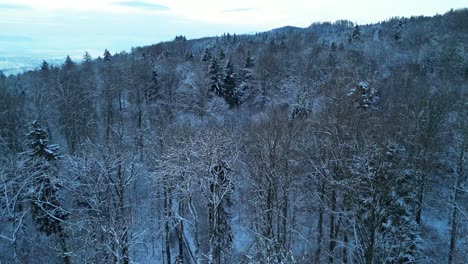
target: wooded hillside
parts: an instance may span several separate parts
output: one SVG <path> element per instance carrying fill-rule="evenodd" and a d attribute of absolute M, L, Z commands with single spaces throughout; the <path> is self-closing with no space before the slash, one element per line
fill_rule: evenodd
<path fill-rule="evenodd" d="M 307 28 L 286 27 L 252 35 L 226 34 L 222 36 L 192 40 L 179 36 L 171 41 L 116 54 L 105 53 L 94 60 L 86 53 L 80 63 L 69 58 L 59 67 L 44 62 L 39 69 L 12 76 L 0 75 L 0 263 L 389 263 L 466 263 L 468 244 L 467 148 L 468 144 L 468 9 L 462 9 L 431 17 L 395 18 L 373 25 L 356 25 L 349 21 L 314 24 Z"/>

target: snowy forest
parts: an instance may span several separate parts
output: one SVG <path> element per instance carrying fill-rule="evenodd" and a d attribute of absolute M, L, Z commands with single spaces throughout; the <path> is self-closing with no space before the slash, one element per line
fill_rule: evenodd
<path fill-rule="evenodd" d="M 360 25 L 344 20 L 311 24 L 308 28 L 285 27 L 250 35 L 229 34 L 192 40 L 180 35 L 173 40 L 114 54 L 106 50 L 101 57 L 92 58 L 87 52 L 79 62 L 68 58 L 59 66 L 43 62 L 37 69 L 14 75 L 0 75 L 0 263 L 161 263 L 165 264 L 200 263 L 465 263 L 468 256 L 468 179 L 467 175 L 468 135 L 468 8 L 430 17 L 392 18 L 376 24 Z"/>

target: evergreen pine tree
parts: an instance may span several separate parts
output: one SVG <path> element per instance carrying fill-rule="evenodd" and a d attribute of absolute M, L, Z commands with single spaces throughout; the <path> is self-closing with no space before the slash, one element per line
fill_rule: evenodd
<path fill-rule="evenodd" d="M 75 64 L 72 60 L 70 56 L 67 56 L 65 62 L 63 66 L 63 70 L 66 71 L 68 71 L 72 70 L 75 66 Z"/>
<path fill-rule="evenodd" d="M 403 22 L 400 20 L 399 19 L 397 23 L 396 23 L 394 27 L 394 31 L 393 35 L 394 39 L 398 41 L 399 39 L 400 41 L 403 26 Z"/>
<path fill-rule="evenodd" d="M 352 35 L 352 39 L 359 39 L 360 35 L 361 34 L 359 25 L 356 25 L 353 30 Z"/>
<path fill-rule="evenodd" d="M 193 57 L 194 57 L 192 52 L 191 51 L 187 51 L 185 55 L 186 61 L 193 61 Z"/>
<path fill-rule="evenodd" d="M 218 58 L 220 62 L 223 62 L 225 60 L 225 56 L 226 56 L 224 51 L 221 47 L 218 52 Z"/>
<path fill-rule="evenodd" d="M 330 68 L 334 68 L 336 65 L 336 54 L 337 46 L 335 42 L 332 42 L 330 51 L 328 59 L 328 63 L 330 67 Z"/>
<path fill-rule="evenodd" d="M 365 110 L 369 109 L 373 109 L 373 110 L 377 109 L 378 105 L 376 104 L 380 101 L 379 92 L 376 88 L 369 86 L 371 85 L 367 82 L 363 81 L 358 83 L 357 88 L 353 88 L 348 95 L 349 96 L 353 97 L 355 101 L 354 103 L 356 108 Z"/>
<path fill-rule="evenodd" d="M 49 70 L 50 68 L 48 63 L 44 60 L 42 64 L 41 65 L 41 71 L 44 72 L 50 71 Z"/>
<path fill-rule="evenodd" d="M 111 61 L 112 56 L 108 50 L 106 48 L 103 55 L 104 57 L 104 61 L 108 62 Z"/>
<path fill-rule="evenodd" d="M 96 81 L 96 77 L 94 71 L 93 63 L 91 55 L 87 52 L 83 55 L 83 58 L 81 66 L 81 71 L 80 78 L 85 90 L 89 93 L 90 93 L 94 90 L 97 85 Z"/>
<path fill-rule="evenodd" d="M 157 71 L 153 70 L 151 75 L 151 79 L 147 87 L 144 92 L 145 99 L 147 103 L 153 103 L 157 101 L 160 97 L 160 88 Z"/>
<path fill-rule="evenodd" d="M 244 68 L 246 69 L 250 69 L 254 67 L 254 61 L 252 57 L 251 56 L 250 51 L 248 51 L 247 54 L 245 63 Z"/>
<path fill-rule="evenodd" d="M 213 59 L 211 63 L 209 68 L 210 86 L 210 91 L 216 95 L 219 96 L 223 96 L 224 94 L 221 80 L 220 71 L 219 65 L 217 60 Z"/>
<path fill-rule="evenodd" d="M 247 54 L 245 62 L 244 67 L 242 70 L 242 82 L 241 84 L 242 88 L 242 92 L 246 89 L 248 89 L 248 83 L 253 79 L 253 75 L 252 71 L 254 66 L 254 61 L 250 54 L 250 52 L 247 52 Z"/>
<path fill-rule="evenodd" d="M 224 97 L 227 103 L 232 107 L 238 106 L 239 102 L 239 98 L 236 85 L 236 78 L 234 68 L 234 66 L 231 60 L 232 59 L 229 59 L 226 64 L 224 69 L 223 88 Z"/>
<path fill-rule="evenodd" d="M 332 42 L 331 45 L 331 52 L 336 52 L 337 48 L 336 42 Z"/>
<path fill-rule="evenodd" d="M 416 183 L 409 170 L 406 166 L 408 162 L 405 149 L 397 144 L 390 144 L 386 147 L 375 144 L 370 146 L 365 160 L 361 160 L 360 178 L 367 192 L 360 192 L 357 197 L 359 199 L 358 204 L 357 218 L 362 231 L 366 262 L 371 263 L 416 263 L 420 252 L 419 244 L 420 232 L 415 220 L 416 197 L 415 193 Z"/>
<path fill-rule="evenodd" d="M 49 236 L 53 234 L 57 235 L 63 254 L 63 260 L 66 264 L 70 263 L 70 259 L 67 253 L 67 249 L 64 230 L 61 224 L 67 218 L 68 214 L 63 210 L 58 193 L 59 189 L 61 185 L 58 178 L 58 169 L 54 162 L 59 159 L 58 150 L 59 146 L 54 144 L 50 144 L 48 134 L 36 120 L 32 124 L 30 133 L 27 135 L 30 141 L 28 145 L 30 150 L 26 153 L 29 157 L 27 162 L 28 166 L 27 174 L 31 181 L 31 185 L 27 193 L 27 195 L 31 202 L 31 211 L 34 222 L 38 231 L 43 233 Z"/>
<path fill-rule="evenodd" d="M 58 160 L 59 156 L 58 152 L 59 146 L 54 144 L 49 144 L 48 133 L 42 129 L 39 123 L 35 121 L 32 123 L 31 132 L 27 135 L 30 141 L 29 146 L 30 150 L 28 151 L 30 167 L 29 173 L 32 175 L 32 180 L 33 184 L 31 196 L 32 204 L 32 213 L 37 229 L 47 235 L 56 234 L 62 232 L 61 221 L 66 219 L 66 213 L 62 210 L 57 193 L 59 187 L 57 175 L 57 169 L 52 162 Z"/>
<path fill-rule="evenodd" d="M 208 49 L 206 49 L 205 48 L 204 53 L 202 57 L 202 62 L 206 62 L 211 60 L 212 58 L 212 56 Z"/>
<path fill-rule="evenodd" d="M 84 55 L 83 56 L 83 62 L 84 64 L 88 64 L 92 63 L 92 58 L 90 54 L 86 51 Z"/>
<path fill-rule="evenodd" d="M 241 83 L 240 83 L 238 92 L 240 99 L 240 103 L 242 103 L 248 101 L 253 101 L 254 96 L 255 96 L 253 80 L 254 82 L 254 75 L 253 70 L 254 64 L 254 60 L 251 55 L 249 51 L 248 50 L 245 62 L 244 67 L 241 72 Z"/>

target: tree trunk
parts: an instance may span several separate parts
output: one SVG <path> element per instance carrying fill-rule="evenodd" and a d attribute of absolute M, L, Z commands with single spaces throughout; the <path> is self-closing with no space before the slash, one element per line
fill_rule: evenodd
<path fill-rule="evenodd" d="M 348 236 L 345 230 L 343 233 L 343 239 L 345 246 L 343 250 L 343 264 L 347 264 L 348 262 L 348 251 L 347 249 L 349 241 Z"/>
<path fill-rule="evenodd" d="M 336 239 L 335 234 L 336 236 L 335 227 L 335 220 L 336 200 L 336 194 L 335 190 L 333 190 L 331 196 L 331 209 L 330 213 L 329 234 L 329 263 L 333 263 L 334 259 L 334 251 L 336 244 Z"/>
<path fill-rule="evenodd" d="M 112 103 L 109 98 L 108 100 L 109 100 L 106 105 L 106 113 L 106 141 L 109 141 L 110 139 L 110 134 L 112 119 Z"/>
<path fill-rule="evenodd" d="M 343 253 L 343 261 L 342 259 L 343 264 L 347 264 L 348 262 L 348 252 L 349 240 L 347 231 L 349 222 L 348 221 L 347 215 L 349 204 L 349 199 L 348 195 L 345 194 L 343 200 L 344 217 L 343 224 L 343 240 L 344 244 Z"/>
<path fill-rule="evenodd" d="M 139 89 L 137 92 L 137 110 L 138 108 L 137 115 L 137 133 L 136 137 L 137 137 L 136 141 L 138 141 L 136 143 L 139 149 L 140 155 L 140 160 L 143 161 L 143 150 L 144 144 L 142 128 L 143 126 L 143 113 L 142 104 L 141 93 Z"/>
<path fill-rule="evenodd" d="M 322 248 L 323 234 L 323 206 L 322 202 L 319 206 L 319 217 L 317 225 L 318 236 L 317 237 L 317 249 L 315 253 L 315 263 L 320 263 L 321 252 Z M 320 188 L 319 192 L 320 196 L 320 199 L 323 199 L 325 190 L 325 183 L 323 179 L 322 179 Z"/>
<path fill-rule="evenodd" d="M 211 201 L 209 201 L 209 207 L 210 239 L 209 244 L 210 242 L 210 264 L 219 264 L 221 260 L 220 257 L 220 245 L 219 222 L 220 219 L 219 212 L 218 192 L 219 192 L 217 184 L 211 183 L 210 189 L 211 193 Z"/>
<path fill-rule="evenodd" d="M 124 174 L 123 174 L 121 161 L 118 155 L 119 163 L 117 173 L 119 187 L 118 194 L 119 203 L 118 212 L 119 212 L 118 219 L 121 225 L 121 227 L 124 231 L 121 238 L 122 242 L 122 247 L 121 251 L 124 264 L 128 264 L 130 261 L 129 255 L 128 240 L 128 227 L 126 226 L 125 215 L 126 215 L 125 210 L 125 200 L 124 202 L 125 191 Z"/>
<path fill-rule="evenodd" d="M 65 235 L 62 229 L 59 233 L 59 241 L 61 248 L 61 249 L 63 253 L 63 263 L 66 264 L 70 264 L 70 256 L 68 255 L 66 242 L 65 237 Z"/>
<path fill-rule="evenodd" d="M 170 187 L 169 187 L 167 182 L 165 183 L 164 192 L 164 203 L 163 203 L 165 215 L 165 237 L 164 242 L 165 240 L 165 246 L 166 262 L 167 264 L 171 264 L 171 259 L 170 238 L 170 228 L 169 223 L 171 216 L 171 205 L 170 198 L 171 200 L 170 193 Z"/>
<path fill-rule="evenodd" d="M 285 178 L 285 180 L 283 190 L 283 195 L 282 226 L 282 236 L 280 242 L 280 243 L 282 250 L 286 251 L 288 250 L 287 243 L 287 227 L 288 223 L 289 199 L 289 190 L 290 186 L 289 177 L 289 163 L 286 159 Z M 288 152 L 284 155 L 288 156 Z"/>
<path fill-rule="evenodd" d="M 365 252 L 365 256 L 366 264 L 372 264 L 373 262 L 374 253 L 375 235 L 375 228 L 376 230 L 375 223 L 375 209 L 373 204 L 372 204 L 370 209 L 370 213 L 369 224 L 370 222 L 369 231 L 370 231 L 369 238 L 369 243 L 367 247 Z M 371 202 L 374 203 L 374 201 Z"/>
<path fill-rule="evenodd" d="M 179 262 L 177 263 L 183 263 L 184 257 L 183 247 L 184 247 L 183 243 L 184 225 L 182 220 L 180 220 L 179 226 L 177 232 L 178 241 L 179 253 L 179 258 L 178 256 Z M 179 215 L 182 214 L 182 209 L 181 211 L 182 206 L 182 202 L 179 202 Z"/>
<path fill-rule="evenodd" d="M 456 249 L 457 224 L 458 218 L 457 220 L 458 214 L 458 198 L 461 192 L 462 184 L 462 179 L 464 175 L 465 146 L 462 146 L 462 148 L 459 159 L 458 164 L 458 172 L 456 172 L 456 180 L 455 184 L 454 191 L 452 206 L 452 219 L 451 224 L 450 243 L 448 260 L 448 264 L 452 264 Z"/>
<path fill-rule="evenodd" d="M 267 255 L 271 257 L 272 253 L 271 242 L 274 236 L 273 231 L 273 192 L 272 187 L 273 189 L 271 182 L 269 182 L 267 193 L 267 214 L 265 234 L 267 250 Z"/>
<path fill-rule="evenodd" d="M 423 173 L 420 180 L 418 193 L 417 196 L 417 201 L 416 218 L 416 222 L 419 226 L 421 223 L 421 219 L 423 203 L 424 198 L 425 184 L 426 177 L 425 173 Z"/>
<path fill-rule="evenodd" d="M 190 211 L 193 217 L 193 228 L 194 244 L 194 248 L 195 246 L 194 252 L 196 264 L 200 264 L 201 263 L 201 259 L 199 251 L 200 245 L 199 237 L 198 232 L 198 214 L 192 202 L 192 198 L 190 197 L 188 202 L 189 208 Z"/>

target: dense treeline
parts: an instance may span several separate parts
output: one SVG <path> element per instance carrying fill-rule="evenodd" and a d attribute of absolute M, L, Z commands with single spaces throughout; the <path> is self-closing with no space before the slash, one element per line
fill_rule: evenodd
<path fill-rule="evenodd" d="M 305 29 L 288 27 L 254 35 L 233 35 L 193 40 L 178 35 L 175 40 L 112 55 L 107 51 L 96 60 L 86 54 L 80 63 L 68 58 L 59 68 L 44 62 L 39 69 L 8 77 L 0 73 L 0 262 L 11 263 L 408 263 L 464 263 L 468 246 L 467 166 L 468 126 L 467 84 L 468 74 L 468 13 L 466 9 L 432 17 L 394 18 L 378 24 L 356 25 L 348 21 L 314 24 Z"/>

